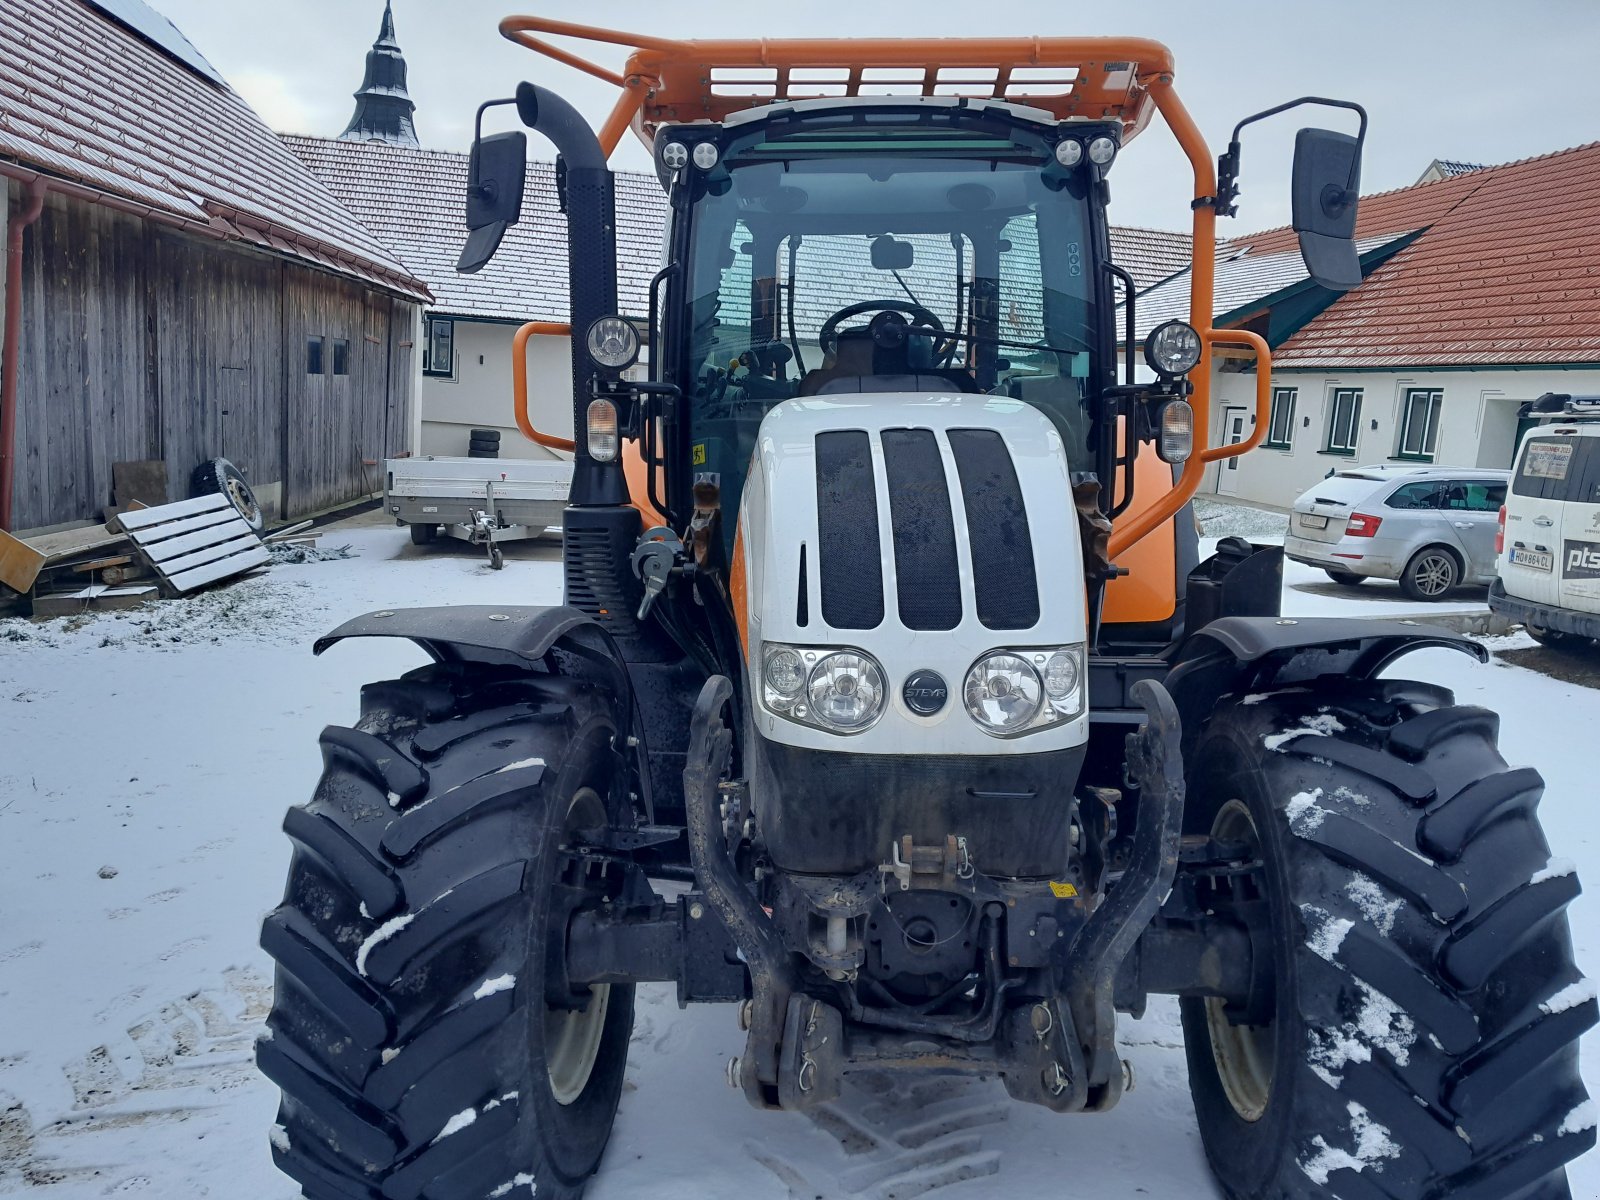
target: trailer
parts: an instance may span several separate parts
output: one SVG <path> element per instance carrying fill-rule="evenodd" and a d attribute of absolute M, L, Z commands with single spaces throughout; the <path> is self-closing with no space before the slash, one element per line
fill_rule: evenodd
<path fill-rule="evenodd" d="M 559 533 L 571 483 L 572 465 L 564 459 L 532 460 L 494 459 L 429 455 L 385 460 L 385 507 L 399 525 L 408 526 L 414 545 L 429 545 L 442 535 L 485 547 L 490 565 L 498 570 L 504 563 L 500 543 Z"/>

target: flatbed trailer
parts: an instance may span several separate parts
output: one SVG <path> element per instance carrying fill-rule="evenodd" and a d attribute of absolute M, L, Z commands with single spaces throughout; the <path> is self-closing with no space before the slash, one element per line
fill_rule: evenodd
<path fill-rule="evenodd" d="M 573 469 L 566 459 L 530 460 L 435 456 L 420 456 L 385 460 L 385 508 L 400 525 L 410 526 L 413 543 L 424 546 L 442 535 L 485 547 L 491 567 L 499 568 L 503 561 L 499 544 L 560 531 Z"/>

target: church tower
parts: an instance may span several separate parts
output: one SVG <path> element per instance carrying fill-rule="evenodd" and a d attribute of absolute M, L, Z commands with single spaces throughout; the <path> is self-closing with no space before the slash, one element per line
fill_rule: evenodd
<path fill-rule="evenodd" d="M 361 89 L 355 94 L 356 104 L 354 115 L 339 140 L 387 143 L 412 148 L 419 147 L 413 121 L 414 105 L 406 90 L 406 64 L 396 40 L 391 6 L 387 0 L 379 34 L 367 56 L 365 74 Z"/>

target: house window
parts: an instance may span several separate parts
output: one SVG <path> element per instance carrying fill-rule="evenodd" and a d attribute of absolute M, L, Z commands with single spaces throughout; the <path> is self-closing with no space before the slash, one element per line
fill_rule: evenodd
<path fill-rule="evenodd" d="M 1324 453 L 1352 456 L 1357 452 L 1362 394 L 1361 389 L 1333 389 L 1328 407 L 1328 417 Z"/>
<path fill-rule="evenodd" d="M 1267 447 L 1287 450 L 1292 448 L 1292 433 L 1297 393 L 1296 388 L 1278 388 L 1273 391 L 1268 433 L 1264 443 Z"/>
<path fill-rule="evenodd" d="M 1408 389 L 1404 394 L 1400 418 L 1398 443 L 1395 458 L 1433 461 L 1436 448 L 1439 420 L 1442 407 L 1442 391 L 1438 389 Z"/>
<path fill-rule="evenodd" d="M 449 377 L 453 375 L 453 320 L 429 317 L 427 321 L 427 331 L 425 339 L 423 368 L 426 375 Z"/>
<path fill-rule="evenodd" d="M 307 359 L 306 374 L 311 375 L 319 375 L 325 373 L 324 356 L 324 339 L 320 336 L 309 336 L 307 340 Z"/>
<path fill-rule="evenodd" d="M 349 341 L 345 339 L 332 339 L 332 374 L 336 376 L 347 376 L 349 372 Z"/>

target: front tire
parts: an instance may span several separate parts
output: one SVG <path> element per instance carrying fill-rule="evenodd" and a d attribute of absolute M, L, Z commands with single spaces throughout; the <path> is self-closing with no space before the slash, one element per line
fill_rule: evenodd
<path fill-rule="evenodd" d="M 556 1005 L 546 996 L 547 954 L 565 929 L 566 900 L 606 885 L 561 848 L 572 830 L 628 818 L 627 790 L 610 709 L 599 690 L 578 679 L 495 668 L 436 665 L 362 690 L 362 717 L 354 729 L 331 727 L 323 733 L 324 774 L 311 802 L 285 819 L 294 850 L 285 901 L 264 923 L 262 944 L 278 963 L 274 1006 L 257 1053 L 260 1068 L 283 1089 L 273 1158 L 312 1198 L 467 1200 L 506 1185 L 536 1185 L 539 1197 L 577 1198 L 605 1149 L 619 1099 L 633 1017 L 633 988 L 614 985 Z"/>
<path fill-rule="evenodd" d="M 1494 745 L 1498 718 L 1483 709 L 1451 707 L 1448 693 L 1419 684 L 1376 682 L 1281 694 L 1261 702 L 1220 706 L 1201 736 L 1190 765 L 1187 831 L 1245 845 L 1262 864 L 1252 884 L 1229 885 L 1210 898 L 1219 913 L 1264 914 L 1272 991 L 1258 1025 L 1231 1025 L 1219 1002 L 1189 997 L 1181 1002 L 1191 1088 L 1208 1159 L 1229 1200 L 1435 1200 L 1564 1200 L 1568 1195 L 1563 1164 L 1593 1146 L 1596 1137 L 1578 1070 L 1577 1038 L 1598 1019 L 1596 999 L 1574 964 L 1564 907 L 1579 890 L 1569 865 L 1553 860 L 1533 812 L 1544 784 L 1532 769 L 1509 770 Z"/>

